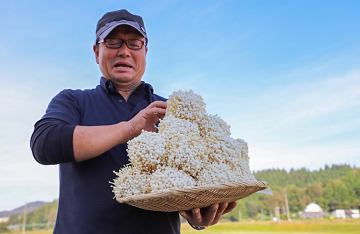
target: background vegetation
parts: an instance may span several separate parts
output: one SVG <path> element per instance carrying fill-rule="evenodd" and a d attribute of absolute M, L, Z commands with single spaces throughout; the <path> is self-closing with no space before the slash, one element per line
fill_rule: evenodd
<path fill-rule="evenodd" d="M 222 223 L 208 228 L 200 233 L 207 234 L 263 234 L 267 233 L 276 234 L 312 234 L 316 233 L 320 234 L 337 233 L 342 234 L 349 233 L 359 233 L 360 228 L 360 224 L 359 220 L 352 220 L 349 219 L 345 220 L 309 220 L 293 221 L 289 222 L 287 221 L 282 221 L 280 226 L 277 222 L 255 221 L 257 222 L 242 222 Z M 182 225 L 181 230 L 181 234 L 199 234 L 199 232 L 193 229 L 188 225 Z"/>
<path fill-rule="evenodd" d="M 287 194 L 289 210 L 293 219 L 298 217 L 298 212 L 303 210 L 309 203 L 314 202 L 322 207 L 325 212 L 330 212 L 336 209 L 360 209 L 360 169 L 353 168 L 349 165 L 334 165 L 330 166 L 326 165 L 325 168 L 317 171 L 310 171 L 304 168 L 297 170 L 292 169 L 288 172 L 284 170 L 274 169 L 262 170 L 254 173 L 256 179 L 267 182 L 271 188 L 274 196 L 259 194 L 255 194 L 242 200 L 238 201 L 238 206 L 230 213 L 224 216 L 230 220 L 239 220 L 239 210 L 243 219 L 249 218 L 266 220 L 271 218 L 269 217 L 274 214 L 274 208 L 279 205 L 282 216 L 285 216 L 285 193 Z"/>
<path fill-rule="evenodd" d="M 51 229 L 53 228 L 55 223 L 58 205 L 58 200 L 46 204 L 37 209 L 37 210 L 27 213 L 26 218 L 26 228 L 27 230 L 42 229 Z M 10 216 L 8 223 L 7 221 L 7 226 L 18 226 L 23 224 L 24 215 L 21 215 L 15 214 Z M 19 226 L 17 229 L 21 229 Z M 0 232 L 1 234 L 1 230 L 0 228 Z"/>
<path fill-rule="evenodd" d="M 360 209 L 360 169 L 346 165 L 332 165 L 331 167 L 326 165 L 325 168 L 317 171 L 310 171 L 304 168 L 296 170 L 293 169 L 288 172 L 284 170 L 276 169 L 262 170 L 254 173 L 256 180 L 265 181 L 270 185 L 274 196 L 260 194 L 256 194 L 238 201 L 238 205 L 232 212 L 227 214 L 223 217 L 222 221 L 239 221 L 240 213 L 242 220 L 270 220 L 274 212 L 274 207 L 279 206 L 282 218 L 285 219 L 285 203 L 284 194 L 286 193 L 288 198 L 289 208 L 292 219 L 298 219 L 298 212 L 303 210 L 310 202 L 314 202 L 320 205 L 324 211 L 329 212 L 335 209 Z M 43 205 L 38 209 L 27 214 L 26 221 L 28 230 L 35 229 L 52 229 L 55 222 L 58 204 L 57 199 L 54 202 Z M 23 223 L 23 215 L 13 214 L 10 218 L 8 222 L 0 225 L 0 233 L 7 231 L 7 226 L 21 224 Z"/>

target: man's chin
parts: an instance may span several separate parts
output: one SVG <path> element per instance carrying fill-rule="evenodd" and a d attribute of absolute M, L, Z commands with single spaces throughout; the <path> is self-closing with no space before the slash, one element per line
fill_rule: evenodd
<path fill-rule="evenodd" d="M 111 79 L 115 84 L 124 85 L 128 85 L 132 86 L 135 83 L 140 83 L 141 81 L 141 79 L 137 79 L 133 77 L 112 77 Z"/>

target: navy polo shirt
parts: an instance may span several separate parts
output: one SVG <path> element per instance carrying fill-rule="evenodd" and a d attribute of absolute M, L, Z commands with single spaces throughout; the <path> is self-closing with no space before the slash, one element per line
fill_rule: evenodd
<path fill-rule="evenodd" d="M 144 210 L 124 204 L 118 203 L 115 199 L 109 181 L 113 181 L 116 176 L 112 171 L 117 171 L 129 162 L 126 150 L 127 144 L 118 145 L 101 155 L 92 159 L 81 162 L 75 162 L 73 151 L 73 133 L 76 125 L 88 126 L 109 125 L 129 120 L 153 101 L 165 101 L 167 100 L 153 93 L 153 88 L 148 84 L 143 82 L 132 92 L 127 101 L 120 95 L 112 82 L 102 77 L 99 84 L 95 89 L 85 90 L 64 90 L 54 97 L 51 101 L 44 116 L 37 122 L 31 140 L 31 148 L 35 159 L 42 164 L 59 164 L 60 170 L 60 189 L 58 213 L 54 233 L 76 234 L 81 233 L 127 234 L 156 233 L 180 233 L 180 224 L 178 212 L 157 212 Z"/>

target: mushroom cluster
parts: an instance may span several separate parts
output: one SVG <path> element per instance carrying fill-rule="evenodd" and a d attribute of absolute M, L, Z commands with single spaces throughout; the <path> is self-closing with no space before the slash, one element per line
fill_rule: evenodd
<path fill-rule="evenodd" d="M 123 197 L 150 193 L 161 192 L 195 186 L 210 185 L 229 182 L 248 181 L 256 181 L 249 167 L 248 145 L 243 139 L 232 139 L 230 131 L 230 126 L 217 115 L 208 114 L 202 97 L 191 90 L 174 92 L 169 98 L 164 119 L 160 120 L 157 133 L 144 131 L 137 137 L 129 141 L 127 150 L 130 163 L 118 172 L 114 172 L 117 176 L 112 183 L 113 191 L 116 197 Z"/>

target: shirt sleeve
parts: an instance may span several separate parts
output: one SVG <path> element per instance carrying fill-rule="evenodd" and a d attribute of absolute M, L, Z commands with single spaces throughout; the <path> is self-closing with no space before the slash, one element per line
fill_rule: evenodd
<path fill-rule="evenodd" d="M 51 101 L 46 111 L 46 113 L 35 125 L 33 135 L 32 133 L 30 144 L 33 155 L 36 161 L 43 165 L 57 164 L 69 162 L 75 162 L 73 147 L 73 136 L 75 127 L 81 123 L 81 118 L 80 107 L 75 94 L 69 90 L 64 90 L 54 97 Z"/>

